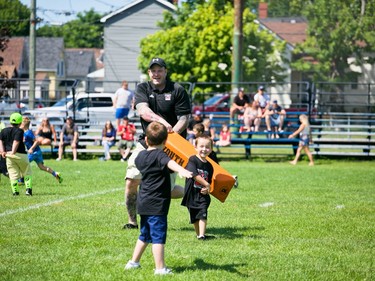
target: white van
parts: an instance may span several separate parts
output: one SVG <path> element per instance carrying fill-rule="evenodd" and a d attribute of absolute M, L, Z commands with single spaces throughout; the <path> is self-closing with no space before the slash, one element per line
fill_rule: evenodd
<path fill-rule="evenodd" d="M 114 93 L 78 93 L 75 97 L 75 116 L 76 120 L 80 120 L 92 123 L 103 123 L 107 120 L 115 120 L 115 111 L 113 107 L 113 101 Z M 25 114 L 31 114 L 39 123 L 44 117 L 48 117 L 52 121 L 62 120 L 69 116 L 73 116 L 73 96 L 69 94 L 69 96 L 58 101 L 57 103 L 50 107 L 46 107 L 38 109 L 25 111 Z"/>

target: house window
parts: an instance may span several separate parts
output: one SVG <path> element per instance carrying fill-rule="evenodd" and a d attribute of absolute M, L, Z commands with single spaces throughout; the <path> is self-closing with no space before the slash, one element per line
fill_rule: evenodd
<path fill-rule="evenodd" d="M 64 75 L 64 63 L 65 62 L 61 61 L 58 63 L 57 72 L 57 76 L 59 77 L 63 77 Z"/>

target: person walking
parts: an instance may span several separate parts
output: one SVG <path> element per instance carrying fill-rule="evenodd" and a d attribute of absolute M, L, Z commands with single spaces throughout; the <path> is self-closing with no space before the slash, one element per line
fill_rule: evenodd
<path fill-rule="evenodd" d="M 307 115 L 303 114 L 299 115 L 299 119 L 301 123 L 300 127 L 292 134 L 288 137 L 291 138 L 295 138 L 298 134 L 300 137 L 299 145 L 294 160 L 290 162 L 290 164 L 295 165 L 296 165 L 301 153 L 301 152 L 303 148 L 308 157 L 310 161 L 308 166 L 314 166 L 313 156 L 312 155 L 309 149 L 310 135 L 310 124 Z"/>
<path fill-rule="evenodd" d="M 122 81 L 121 87 L 116 91 L 113 100 L 113 106 L 116 110 L 115 114 L 116 120 L 116 128 L 118 128 L 121 122 L 121 119 L 126 116 L 127 117 L 132 106 L 133 102 L 133 96 L 134 96 L 132 92 L 128 90 L 128 84 L 126 80 Z"/>
<path fill-rule="evenodd" d="M 186 139 L 186 132 L 191 112 L 191 105 L 189 97 L 185 89 L 177 83 L 170 80 L 167 76 L 167 65 L 163 59 L 156 57 L 150 61 L 148 69 L 149 81 L 138 84 L 135 94 L 135 107 L 139 115 L 143 132 L 145 132 L 148 124 L 154 121 L 160 122 L 167 128 L 168 132 L 176 132 Z M 136 213 L 137 188 L 141 179 L 141 174 L 135 164 L 135 159 L 141 150 L 145 150 L 147 146 L 144 140 L 144 134 L 141 134 L 134 150 L 128 161 L 128 165 L 125 178 L 125 203 L 128 215 L 128 223 L 124 225 L 124 229 L 134 229 L 138 228 Z M 171 194 L 172 198 L 181 198 L 184 194 L 182 186 L 175 185 L 175 176 L 174 172 L 171 176 Z"/>
<path fill-rule="evenodd" d="M 11 126 L 3 129 L 0 133 L 0 153 L 3 158 L 6 158 L 6 163 L 13 195 L 18 197 L 19 191 L 18 181 L 24 177 L 25 181 L 26 191 L 26 195 L 32 196 L 32 180 L 31 169 L 23 139 L 24 131 L 19 128 L 22 122 L 22 115 L 18 113 L 12 113 L 10 116 L 10 122 Z"/>

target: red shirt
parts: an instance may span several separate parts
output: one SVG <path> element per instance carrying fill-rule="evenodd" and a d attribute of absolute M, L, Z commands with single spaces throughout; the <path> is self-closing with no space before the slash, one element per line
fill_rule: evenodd
<path fill-rule="evenodd" d="M 122 140 L 133 141 L 134 139 L 134 133 L 132 132 L 135 132 L 135 125 L 133 124 L 128 124 L 127 126 L 121 125 L 119 125 L 118 130 L 120 132 L 124 130 L 125 131 L 121 134 L 121 138 Z"/>

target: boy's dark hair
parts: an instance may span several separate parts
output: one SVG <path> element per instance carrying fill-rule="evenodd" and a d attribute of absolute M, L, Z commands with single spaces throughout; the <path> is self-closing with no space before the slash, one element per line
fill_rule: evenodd
<path fill-rule="evenodd" d="M 147 141 L 148 145 L 154 146 L 159 145 L 166 141 L 168 136 L 168 132 L 166 127 L 162 124 L 158 122 L 154 121 L 149 124 L 146 129 L 146 133 Z"/>
<path fill-rule="evenodd" d="M 204 133 L 199 133 L 196 135 L 195 144 L 196 145 L 197 145 L 198 139 L 201 138 L 207 139 L 209 140 L 211 144 L 211 148 L 213 148 L 213 141 L 212 139 L 208 134 Z"/>
<path fill-rule="evenodd" d="M 202 123 L 198 123 L 194 125 L 193 128 L 194 129 L 198 132 L 197 133 L 201 134 L 204 133 L 204 129 L 205 129 L 203 124 Z"/>

